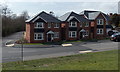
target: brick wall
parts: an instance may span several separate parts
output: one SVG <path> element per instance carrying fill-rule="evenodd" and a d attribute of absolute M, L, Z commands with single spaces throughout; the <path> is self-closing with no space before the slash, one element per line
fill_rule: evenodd
<path fill-rule="evenodd" d="M 94 33 L 94 37 L 97 39 L 102 39 L 106 37 L 107 36 L 106 29 L 106 20 L 102 14 L 97 15 L 99 16 L 95 19 L 95 25 L 94 29 L 95 27 Z M 97 34 L 97 18 L 101 18 L 104 20 L 103 29 L 103 34 Z"/>
<path fill-rule="evenodd" d="M 51 30 L 54 32 L 59 32 L 59 38 L 54 39 L 54 41 L 60 41 L 61 39 L 61 34 L 60 29 L 61 31 L 61 26 L 58 28 L 54 28 L 54 22 L 51 27 L 52 28 L 48 28 L 48 23 L 45 23 L 44 26 L 43 30 L 44 28 L 44 32 L 42 32 L 44 36 L 44 40 L 34 40 L 34 24 L 32 23 L 28 24 L 26 24 L 26 37 L 25 38 L 28 42 L 33 43 L 40 43 L 47 42 L 47 33 L 50 29 Z"/>

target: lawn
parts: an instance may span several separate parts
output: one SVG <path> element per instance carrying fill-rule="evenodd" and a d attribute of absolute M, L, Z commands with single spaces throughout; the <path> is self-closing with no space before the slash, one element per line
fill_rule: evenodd
<path fill-rule="evenodd" d="M 76 40 L 74 41 L 61 41 L 55 42 L 51 42 L 39 43 L 24 43 L 24 45 L 60 45 L 66 43 L 71 43 L 78 42 L 82 42 L 84 40 Z"/>
<path fill-rule="evenodd" d="M 117 70 L 118 68 L 118 50 L 112 50 L 112 51 L 96 52 L 92 53 L 88 53 L 75 55 L 65 56 L 53 58 L 47 58 L 34 60 L 24 61 L 25 62 L 19 61 L 15 62 L 3 63 L 3 70 Z"/>

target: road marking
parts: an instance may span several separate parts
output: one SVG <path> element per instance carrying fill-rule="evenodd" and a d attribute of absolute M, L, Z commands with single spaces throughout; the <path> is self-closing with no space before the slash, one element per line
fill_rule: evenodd
<path fill-rule="evenodd" d="M 72 46 L 72 44 L 62 44 L 63 47 L 70 46 Z"/>
<path fill-rule="evenodd" d="M 88 50 L 84 51 L 79 51 L 79 53 L 88 53 L 93 51 L 91 50 Z"/>

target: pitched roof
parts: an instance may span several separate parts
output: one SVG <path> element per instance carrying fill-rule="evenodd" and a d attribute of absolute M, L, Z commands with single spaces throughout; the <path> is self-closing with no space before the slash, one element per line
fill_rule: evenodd
<path fill-rule="evenodd" d="M 33 17 L 28 20 L 25 21 L 28 22 L 34 22 L 35 20 L 40 18 L 47 22 L 55 22 L 59 23 L 60 21 L 60 20 L 53 16 L 43 11 L 37 15 Z"/>
<path fill-rule="evenodd" d="M 87 19 L 82 16 L 81 16 L 78 14 L 74 12 L 69 12 L 65 14 L 58 18 L 59 19 L 62 21 L 68 21 L 73 18 L 73 17 L 82 22 L 89 21 Z"/>
<path fill-rule="evenodd" d="M 93 13 L 88 13 L 88 19 L 93 20 L 101 13 L 99 12 L 91 12 Z"/>
<path fill-rule="evenodd" d="M 70 16 L 67 20 L 68 22 L 73 19 L 75 19 L 79 21 L 80 22 L 75 16 Z"/>
<path fill-rule="evenodd" d="M 70 16 L 71 12 L 69 12 L 63 15 L 58 18 L 59 19 L 62 21 L 66 21 L 69 16 Z"/>
<path fill-rule="evenodd" d="M 83 14 L 87 16 L 88 18 L 88 14 L 93 12 L 97 12 L 99 11 L 95 11 L 85 10 L 81 12 L 80 15 L 84 15 Z"/>
<path fill-rule="evenodd" d="M 81 12 L 80 15 L 84 15 L 89 19 L 95 19 L 96 16 L 99 15 L 100 12 L 106 19 L 106 20 L 110 20 L 109 16 L 104 13 L 100 11 L 93 11 L 85 10 Z"/>

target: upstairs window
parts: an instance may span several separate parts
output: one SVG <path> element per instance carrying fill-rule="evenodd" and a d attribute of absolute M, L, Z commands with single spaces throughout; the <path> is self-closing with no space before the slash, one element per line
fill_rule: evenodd
<path fill-rule="evenodd" d="M 97 25 L 103 25 L 103 19 L 97 19 Z"/>
<path fill-rule="evenodd" d="M 48 23 L 48 28 L 51 28 L 51 23 Z"/>
<path fill-rule="evenodd" d="M 59 38 L 59 32 L 54 32 L 54 38 Z"/>
<path fill-rule="evenodd" d="M 45 23 L 41 22 L 36 22 L 34 26 L 34 28 L 44 28 L 44 25 L 43 24 Z"/>
<path fill-rule="evenodd" d="M 88 27 L 89 26 L 89 22 L 86 22 L 85 25 L 85 27 Z"/>
<path fill-rule="evenodd" d="M 97 29 L 97 34 L 103 34 L 103 29 Z"/>
<path fill-rule="evenodd" d="M 77 27 L 77 22 L 73 21 L 69 23 L 69 27 Z"/>
<path fill-rule="evenodd" d="M 82 27 L 82 23 L 80 23 L 80 27 Z"/>
<path fill-rule="evenodd" d="M 59 23 L 55 23 L 54 28 L 59 28 Z"/>

